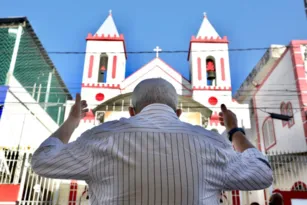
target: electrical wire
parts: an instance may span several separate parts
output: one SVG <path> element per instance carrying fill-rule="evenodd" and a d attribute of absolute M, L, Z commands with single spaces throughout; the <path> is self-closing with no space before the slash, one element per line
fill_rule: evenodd
<path fill-rule="evenodd" d="M 218 49 L 214 49 L 200 50 L 194 51 L 196 50 L 191 51 L 187 50 L 163 50 L 158 53 L 162 53 L 169 54 L 177 53 L 181 53 L 198 52 L 222 52 L 226 51 L 230 52 L 243 51 L 258 51 L 271 49 L 272 50 L 290 48 L 297 48 L 301 46 L 297 46 L 285 45 L 286 46 L 270 47 L 256 47 L 242 48 L 238 48 Z M 97 52 L 79 51 L 47 51 L 48 54 L 63 54 L 67 55 L 76 54 L 99 54 L 102 52 Z M 125 54 L 123 53 L 130 54 L 156 54 L 156 51 L 119 51 L 117 52 L 109 52 L 107 53 L 114 54 Z M 36 51 L 30 52 L 32 51 L 19 51 L 18 54 L 36 53 Z M 9 53 L 6 51 L 1 51 L 0 49 L 0 54 L 3 53 Z"/>

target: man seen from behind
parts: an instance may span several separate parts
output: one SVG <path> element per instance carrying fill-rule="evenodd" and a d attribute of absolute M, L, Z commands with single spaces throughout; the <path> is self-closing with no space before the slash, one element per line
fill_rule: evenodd
<path fill-rule="evenodd" d="M 108 204 L 125 205 L 147 205 L 152 204 L 175 205 L 218 205 L 221 190 L 257 190 L 269 187 L 272 182 L 272 171 L 268 162 L 264 155 L 255 148 L 246 138 L 243 130 L 238 128 L 236 115 L 224 105 L 221 106 L 220 120 L 229 134 L 229 139 L 201 127 L 180 121 L 181 110 L 177 109 L 178 97 L 175 88 L 168 82 L 160 78 L 143 80 L 135 88 L 132 94 L 132 107 L 128 109 L 131 117 L 104 123 L 84 132 L 76 141 L 68 143 L 72 134 L 87 110 L 87 105 L 85 101 L 81 101 L 80 95 L 76 95 L 76 101 L 68 118 L 59 129 L 43 142 L 34 154 L 32 161 L 32 168 L 39 175 L 52 178 L 84 180 L 88 183 L 90 194 L 90 204 L 95 205 Z"/>

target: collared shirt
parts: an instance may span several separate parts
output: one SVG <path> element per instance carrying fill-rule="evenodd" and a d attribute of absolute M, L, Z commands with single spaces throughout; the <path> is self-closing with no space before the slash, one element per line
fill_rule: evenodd
<path fill-rule="evenodd" d="M 124 205 L 147 205 L 151 204 L 178 205 L 192 205 L 196 204 L 211 205 L 218 205 L 221 190 L 255 190 L 264 189 L 272 184 L 272 171 L 265 156 L 255 148 L 248 149 L 241 153 L 235 152 L 231 144 L 228 140 L 217 133 L 180 121 L 173 110 L 168 106 L 160 104 L 153 104 L 146 107 L 137 115 L 128 119 L 124 118 L 102 124 L 82 134 L 75 142 L 64 144 L 57 138 L 51 137 L 46 140 L 34 154 L 32 161 L 32 167 L 37 174 L 47 177 L 55 178 L 84 180 L 89 184 L 90 200 L 93 205 L 109 204 Z"/>

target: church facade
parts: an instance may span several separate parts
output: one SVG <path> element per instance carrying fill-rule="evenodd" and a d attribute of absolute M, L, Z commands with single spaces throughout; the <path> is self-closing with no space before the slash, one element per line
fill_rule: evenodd
<path fill-rule="evenodd" d="M 89 105 L 90 111 L 80 124 L 79 130 L 74 133 L 76 138 L 82 132 L 102 122 L 118 119 L 121 117 L 129 117 L 127 112 L 128 108 L 131 104 L 131 94 L 136 85 L 142 80 L 150 78 L 163 78 L 171 83 L 175 88 L 179 97 L 178 107 L 184 110 L 181 120 L 205 127 L 223 134 L 224 128 L 218 124 L 218 114 L 220 106 L 223 102 L 237 114 L 239 125 L 249 129 L 250 125 L 248 108 L 248 104 L 238 104 L 232 97 L 231 81 L 228 48 L 228 41 L 227 37 L 221 37 L 209 21 L 205 14 L 202 23 L 196 36 L 192 36 L 190 42 L 186 42 L 189 46 L 188 59 L 190 63 L 190 80 L 186 79 L 178 72 L 159 57 L 160 47 L 155 48 L 156 55 L 152 60 L 129 76 L 125 78 L 127 57 L 126 52 L 124 34 L 119 34 L 111 13 L 100 27 L 95 34 L 88 34 L 86 41 L 86 51 L 81 92 L 82 98 L 86 99 Z M 66 108 L 66 117 L 73 102 L 73 101 L 68 101 Z"/>

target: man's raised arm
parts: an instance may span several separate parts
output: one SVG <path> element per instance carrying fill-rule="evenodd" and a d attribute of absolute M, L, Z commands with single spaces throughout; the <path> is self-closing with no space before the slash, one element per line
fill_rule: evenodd
<path fill-rule="evenodd" d="M 233 156 L 228 156 L 229 158 L 224 170 L 224 181 L 223 190 L 257 190 L 264 189 L 270 186 L 273 181 L 272 170 L 268 161 L 266 157 L 258 150 L 253 146 L 245 136 L 244 131 L 238 128 L 237 123 L 236 117 L 234 113 L 227 109 L 225 105 L 222 105 L 221 108 L 220 119 L 221 125 L 225 126 L 227 131 L 236 151 L 239 151 Z"/>
<path fill-rule="evenodd" d="M 53 178 L 70 179 L 80 179 L 84 180 L 88 179 L 89 173 L 89 169 L 92 158 L 88 146 L 87 140 L 91 135 L 91 131 L 86 132 L 74 142 L 68 143 L 71 136 L 75 129 L 78 125 L 80 121 L 84 116 L 87 111 L 86 107 L 87 107 L 86 101 L 81 101 L 81 98 L 79 94 L 77 94 L 75 103 L 72 108 L 69 116 L 67 120 L 61 125 L 59 129 L 52 134 L 49 138 L 45 140 L 35 152 L 32 158 L 31 163 L 34 172 L 41 176 Z"/>

